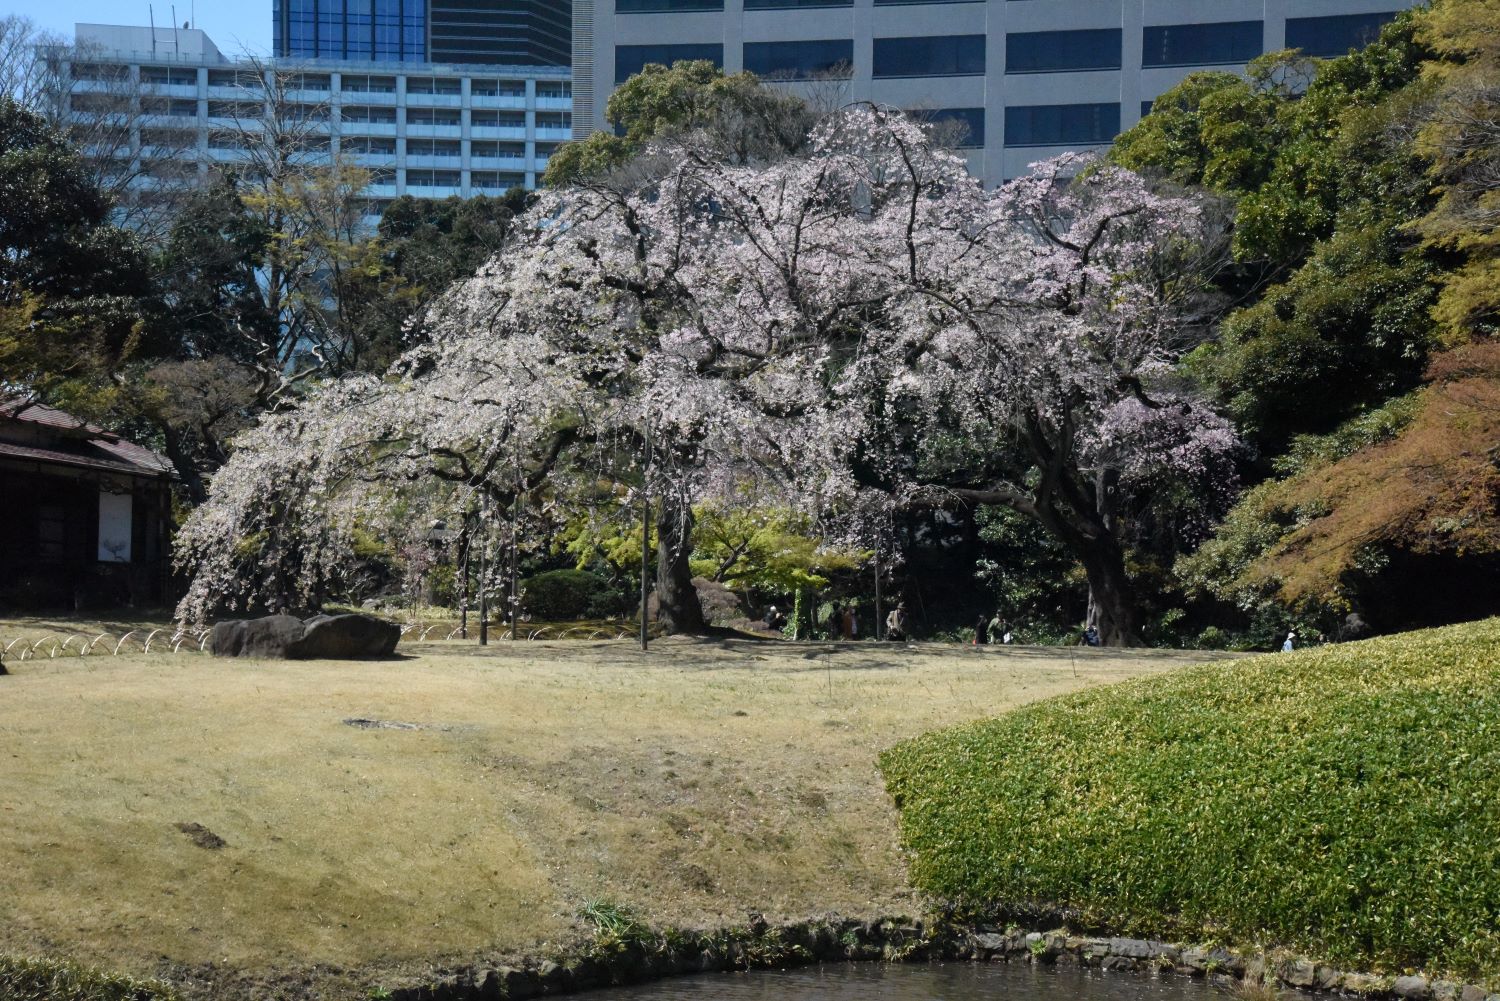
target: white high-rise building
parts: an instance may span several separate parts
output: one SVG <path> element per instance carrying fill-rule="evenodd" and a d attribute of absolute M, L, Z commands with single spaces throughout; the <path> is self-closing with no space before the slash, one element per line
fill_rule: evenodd
<path fill-rule="evenodd" d="M 1413 4 L 1404 0 L 574 0 L 575 137 L 606 127 L 603 110 L 613 88 L 645 64 L 709 58 L 730 74 L 745 69 L 774 79 L 811 80 L 847 72 L 842 99 L 872 101 L 965 123 L 972 171 L 990 185 L 1020 175 L 1029 163 L 1064 151 L 1100 147 L 1137 122 L 1154 99 L 1196 69 L 1239 70 L 1261 53 L 1292 47 L 1314 56 L 1341 55 L 1368 42 L 1397 11 Z"/>
<path fill-rule="evenodd" d="M 365 193 L 372 218 L 399 194 L 433 198 L 503 193 L 513 187 L 535 188 L 554 148 L 571 136 L 571 72 L 565 67 L 286 60 L 258 65 L 225 57 L 202 30 L 78 24 L 74 46 L 48 52 L 68 86 L 69 107 L 76 115 L 115 114 L 126 124 L 114 149 L 101 152 L 129 165 L 144 178 L 203 176 L 213 164 L 232 164 L 242 159 L 245 130 L 254 127 L 271 73 L 291 83 L 280 95 L 305 115 L 312 156 L 342 153 L 372 173 L 372 183 Z"/>

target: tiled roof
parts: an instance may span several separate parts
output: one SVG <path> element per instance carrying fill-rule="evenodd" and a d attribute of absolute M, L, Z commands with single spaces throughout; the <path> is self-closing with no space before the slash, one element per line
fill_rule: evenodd
<path fill-rule="evenodd" d="M 67 444 L 77 443 L 80 447 L 77 451 L 68 451 L 0 440 L 0 456 L 158 477 L 172 475 L 173 468 L 168 460 L 156 452 L 130 442 L 53 407 L 14 399 L 2 399 L 0 403 L 0 427 L 6 421 L 37 425 L 57 430 Z"/>

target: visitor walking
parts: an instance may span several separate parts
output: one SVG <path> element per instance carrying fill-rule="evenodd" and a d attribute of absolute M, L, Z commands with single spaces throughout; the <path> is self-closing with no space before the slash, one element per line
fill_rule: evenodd
<path fill-rule="evenodd" d="M 1281 652 L 1293 652 L 1294 648 L 1294 642 L 1296 638 L 1295 632 L 1289 631 L 1281 647 Z"/>
<path fill-rule="evenodd" d="M 854 606 L 851 604 L 844 607 L 842 620 L 844 639 L 853 640 L 857 637 L 857 621 Z"/>
<path fill-rule="evenodd" d="M 998 609 L 989 622 L 987 631 L 989 643 L 994 644 L 1009 642 L 1004 638 L 1008 632 L 1005 620 Z"/>
<path fill-rule="evenodd" d="M 843 635 L 842 620 L 842 611 L 839 603 L 835 602 L 831 606 L 826 624 L 829 640 L 841 640 Z"/>
<path fill-rule="evenodd" d="M 980 613 L 974 629 L 973 645 L 985 645 L 988 639 L 987 632 L 988 624 L 985 616 Z"/>

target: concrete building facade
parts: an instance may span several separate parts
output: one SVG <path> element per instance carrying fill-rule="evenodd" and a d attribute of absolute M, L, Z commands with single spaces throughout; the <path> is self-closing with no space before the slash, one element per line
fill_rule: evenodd
<path fill-rule="evenodd" d="M 646 63 L 708 58 L 731 73 L 746 69 L 796 87 L 838 88 L 841 101 L 869 100 L 964 123 L 972 171 L 990 185 L 1023 174 L 1028 164 L 1061 152 L 1103 146 L 1140 119 L 1152 100 L 1197 69 L 1242 70 L 1250 58 L 1290 46 L 1317 56 L 1337 56 L 1366 43 L 1407 3 L 1402 0 L 574 0 L 575 138 L 606 127 L 603 110 L 612 89 Z"/>
<path fill-rule="evenodd" d="M 373 173 L 367 196 L 372 217 L 399 194 L 433 198 L 501 193 L 515 186 L 534 188 L 555 146 L 571 137 L 571 71 L 557 67 L 309 60 L 279 60 L 268 67 L 231 60 L 200 30 L 78 24 L 75 46 L 52 53 L 69 85 L 69 103 L 77 114 L 93 113 L 99 100 L 128 104 L 118 110 L 131 124 L 128 139 L 104 154 L 127 160 L 149 177 L 155 164 L 167 171 L 206 174 L 213 165 L 231 165 L 242 159 L 234 134 L 253 121 L 269 73 L 291 74 L 292 89 L 284 92 L 313 131 L 327 137 L 316 149 L 344 154 Z"/>

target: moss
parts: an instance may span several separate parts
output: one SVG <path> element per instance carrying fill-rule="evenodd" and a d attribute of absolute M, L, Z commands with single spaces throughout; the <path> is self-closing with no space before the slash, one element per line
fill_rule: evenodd
<path fill-rule="evenodd" d="M 1422 966 L 1463 976 L 1500 974 L 1500 662 L 1500 619 L 1478 623 L 1235 663 L 1190 668 L 1161 677 L 1048 700 L 990 720 L 933 733 L 898 745 L 880 759 L 889 790 L 900 808 L 903 841 L 912 854 L 912 877 L 921 889 L 976 913 L 1003 905 L 1045 905 L 1073 910 L 1092 922 L 1130 933 L 1191 937 L 1207 928 L 1237 941 L 1275 941 L 1351 968 L 1390 970 Z"/>

